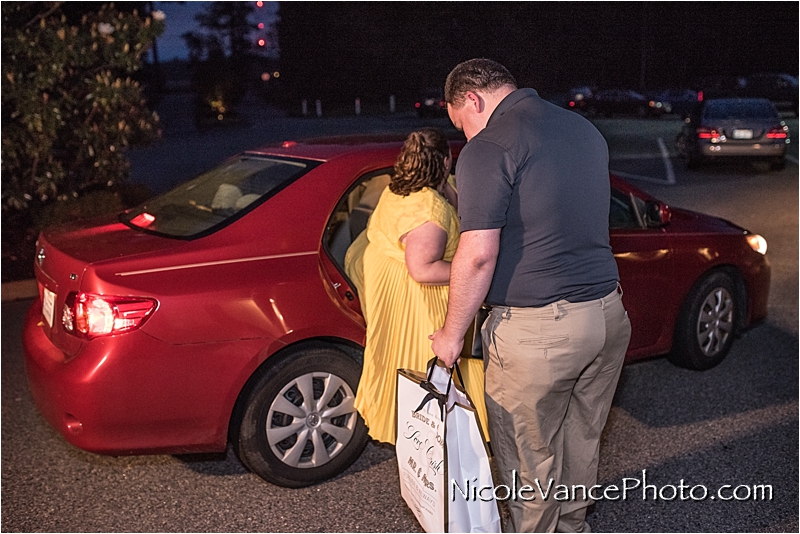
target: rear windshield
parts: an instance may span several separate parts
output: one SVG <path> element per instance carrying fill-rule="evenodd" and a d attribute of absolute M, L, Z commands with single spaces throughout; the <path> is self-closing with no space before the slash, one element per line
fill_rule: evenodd
<path fill-rule="evenodd" d="M 718 101 L 708 101 L 705 107 L 704 114 L 706 118 L 718 120 L 737 119 L 771 119 L 779 117 L 773 105 L 769 101 L 763 100 L 720 100 Z"/>
<path fill-rule="evenodd" d="M 216 230 L 243 216 L 276 192 L 316 166 L 316 162 L 279 159 L 245 155 L 230 160 L 188 182 L 182 184 L 170 191 L 154 198 L 121 215 L 121 220 L 128 225 L 162 235 L 183 238 L 200 237 Z"/>

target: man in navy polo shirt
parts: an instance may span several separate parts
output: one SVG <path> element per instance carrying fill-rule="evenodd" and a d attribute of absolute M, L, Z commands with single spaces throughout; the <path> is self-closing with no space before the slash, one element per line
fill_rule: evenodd
<path fill-rule="evenodd" d="M 456 169 L 462 239 L 452 264 L 447 318 L 444 327 L 431 336 L 433 352 L 451 366 L 459 357 L 465 333 L 483 302 L 493 307 L 482 331 L 486 377 L 486 399 L 491 440 L 503 484 L 545 488 L 558 485 L 591 487 L 596 484 L 600 435 L 607 418 L 630 337 L 630 325 L 622 301 L 617 268 L 609 243 L 608 222 L 610 199 L 607 143 L 595 127 L 581 116 L 542 100 L 534 89 L 518 89 L 514 77 L 501 64 L 485 59 L 474 59 L 457 65 L 446 79 L 445 98 L 452 123 L 466 135 L 468 142 L 461 152 Z M 575 500 L 560 502 L 536 492 L 534 500 L 509 500 L 513 529 L 522 532 L 590 532 L 584 516 L 592 499 L 578 491 Z"/>

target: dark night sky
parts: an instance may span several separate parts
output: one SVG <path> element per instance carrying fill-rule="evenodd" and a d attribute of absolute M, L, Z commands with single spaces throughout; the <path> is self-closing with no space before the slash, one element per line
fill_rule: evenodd
<path fill-rule="evenodd" d="M 417 86 L 438 85 L 457 62 L 474 57 L 490 57 L 506 64 L 522 84 L 553 91 L 586 82 L 602 86 L 652 87 L 685 85 L 698 76 L 713 74 L 745 75 L 756 72 L 798 73 L 798 2 L 278 2 L 278 14 L 291 24 L 288 34 L 280 34 L 286 72 L 305 76 L 318 86 L 322 79 L 338 86 L 352 84 L 354 89 L 380 76 L 382 84 L 404 84 L 411 78 Z M 157 2 L 160 9 L 167 11 L 167 29 L 160 46 L 166 55 L 169 42 L 180 57 L 180 42 L 174 36 L 195 28 L 190 12 L 199 10 L 205 2 Z M 323 69 L 341 69 L 338 79 Z M 269 3 L 269 12 L 275 12 L 275 3 Z"/>

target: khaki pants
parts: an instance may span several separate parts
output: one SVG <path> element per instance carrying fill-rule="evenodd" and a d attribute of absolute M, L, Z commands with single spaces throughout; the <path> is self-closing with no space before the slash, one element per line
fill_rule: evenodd
<path fill-rule="evenodd" d="M 558 485 L 591 487 L 596 484 L 600 436 L 608 415 L 630 338 L 631 328 L 618 289 L 602 299 L 579 303 L 559 302 L 540 308 L 494 307 L 482 330 L 486 372 L 486 401 L 491 439 L 501 482 L 512 488 L 512 471 L 517 473 L 516 488 L 528 485 L 537 489 L 524 495 L 532 501 L 511 498 L 508 502 L 514 530 L 520 532 L 585 532 L 591 530 L 585 520 L 586 508 L 593 501 L 578 491 L 574 500 L 553 499 Z M 536 481 L 546 491 L 552 478 L 552 489 L 546 501 L 538 489 Z"/>

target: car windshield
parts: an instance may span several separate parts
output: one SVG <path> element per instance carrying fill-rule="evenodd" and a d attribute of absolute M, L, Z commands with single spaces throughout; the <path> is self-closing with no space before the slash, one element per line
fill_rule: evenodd
<path fill-rule="evenodd" d="M 309 171 L 316 164 L 311 162 L 244 155 L 227 161 L 223 164 L 193 179 L 122 214 L 121 221 L 131 226 L 171 237 L 190 238 L 208 234 L 242 216 L 295 179 Z"/>
<path fill-rule="evenodd" d="M 708 101 L 705 107 L 704 116 L 709 119 L 715 120 L 738 119 L 773 119 L 778 117 L 773 105 L 769 102 L 765 100 L 720 100 L 716 101 Z"/>

